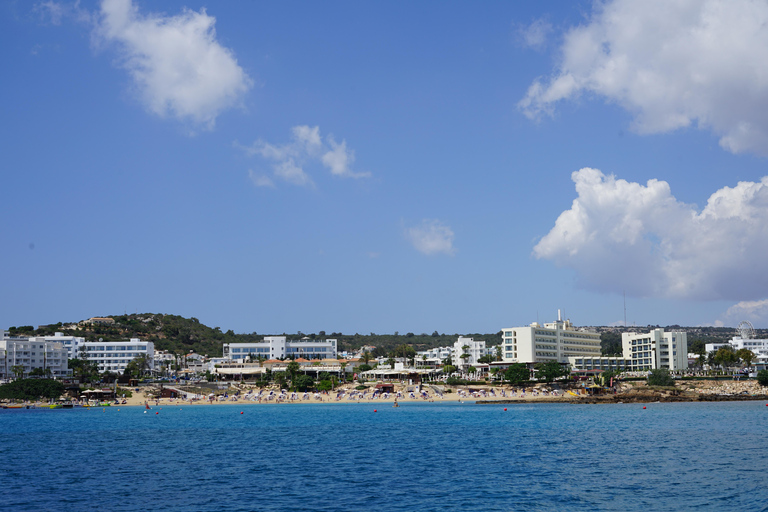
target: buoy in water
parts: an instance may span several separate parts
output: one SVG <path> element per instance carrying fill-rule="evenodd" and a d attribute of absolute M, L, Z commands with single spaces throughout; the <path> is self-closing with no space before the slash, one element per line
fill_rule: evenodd
<path fill-rule="evenodd" d="M 643 409 L 646 409 L 646 406 L 643 406 Z"/>
<path fill-rule="evenodd" d="M 242 416 L 243 412 L 243 411 L 241 411 L 240 413 Z"/>
<path fill-rule="evenodd" d="M 156 415 L 159 415 L 159 412 L 156 412 Z"/>
<path fill-rule="evenodd" d="M 375 414 L 377 411 L 375 408 L 374 410 Z M 767 403 L 766 405 L 768 405 Z"/>
<path fill-rule="evenodd" d="M 507 411 L 507 408 L 504 408 L 504 411 Z"/>

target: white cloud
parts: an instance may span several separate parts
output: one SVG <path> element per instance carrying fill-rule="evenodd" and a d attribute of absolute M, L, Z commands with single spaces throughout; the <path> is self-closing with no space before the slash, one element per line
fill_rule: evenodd
<path fill-rule="evenodd" d="M 768 103 L 768 2 L 753 0 L 650 0 L 639 2 L 632 0 L 615 0 L 597 4 L 590 23 L 570 29 L 565 35 L 558 70 L 548 79 L 535 81 L 518 105 L 528 117 L 534 118 L 552 113 L 556 102 L 577 97 L 582 93 L 592 93 L 620 105 L 634 115 L 633 129 L 640 133 L 659 133 L 693 125 L 710 130 L 720 137 L 721 146 L 734 153 L 749 151 L 768 156 L 768 117 L 764 115 Z"/>
<path fill-rule="evenodd" d="M 768 324 L 768 299 L 756 301 L 742 301 L 729 308 L 724 315 L 724 318 L 717 322 L 720 325 L 736 326 L 742 321 L 748 321 L 757 327 L 763 326 Z"/>
<path fill-rule="evenodd" d="M 453 246 L 454 234 L 450 227 L 437 220 L 424 219 L 420 225 L 404 229 L 406 238 L 410 241 L 416 250 L 427 255 L 438 254 L 442 253 L 452 255 L 456 252 Z"/>
<path fill-rule="evenodd" d="M 61 25 L 62 19 L 67 13 L 68 9 L 67 5 L 52 1 L 39 2 L 34 6 L 33 11 L 37 12 L 44 21 L 56 26 Z"/>
<path fill-rule="evenodd" d="M 343 177 L 359 178 L 370 177 L 370 173 L 356 173 L 352 171 L 350 167 L 355 160 L 354 151 L 347 149 L 344 139 L 340 144 L 336 143 L 333 137 L 329 135 L 327 139 L 331 149 L 321 156 L 323 165 L 329 169 L 333 175 Z"/>
<path fill-rule="evenodd" d="M 255 173 L 253 170 L 249 170 L 249 178 L 255 186 L 262 187 L 267 187 L 274 188 L 274 182 L 267 176 L 260 174 Z"/>
<path fill-rule="evenodd" d="M 519 37 L 524 46 L 539 50 L 543 49 L 547 45 L 547 40 L 553 29 L 552 25 L 548 22 L 542 19 L 538 19 L 528 25 L 519 27 L 517 31 Z"/>
<path fill-rule="evenodd" d="M 121 51 L 122 65 L 130 74 L 146 107 L 159 116 L 171 116 L 209 127 L 213 126 L 218 115 L 223 111 L 239 104 L 242 97 L 251 87 L 251 80 L 238 64 L 232 52 L 217 42 L 214 25 L 216 20 L 203 9 L 199 12 L 184 9 L 182 13 L 175 16 L 152 14 L 142 15 L 130 0 L 102 0 L 100 15 L 95 25 L 94 38 L 97 43 L 116 43 Z"/>
<path fill-rule="evenodd" d="M 765 297 L 768 286 L 768 197 L 768 176 L 757 182 L 740 182 L 734 187 L 724 187 L 711 195 L 705 208 L 699 213 L 694 206 L 677 201 L 665 181 L 651 180 L 645 185 L 624 181 L 590 168 L 584 168 L 572 174 L 578 196 L 570 208 L 559 216 L 553 228 L 534 248 L 535 256 L 575 270 L 579 284 L 585 288 L 600 291 L 625 292 L 638 296 L 709 300 L 753 300 Z"/>
<path fill-rule="evenodd" d="M 234 144 L 250 155 L 255 155 L 272 162 L 272 169 L 274 177 L 292 184 L 302 186 L 313 186 L 314 182 L 308 173 L 304 170 L 305 166 L 315 163 L 319 163 L 329 169 L 332 175 L 341 177 L 356 178 L 369 177 L 371 173 L 356 173 L 352 171 L 351 166 L 354 161 L 354 151 L 347 148 L 345 139 L 340 143 L 336 143 L 335 139 L 329 135 L 324 143 L 318 126 L 311 127 L 306 125 L 292 127 L 292 137 L 291 142 L 281 145 L 274 145 L 259 139 L 250 146 L 244 147 Z"/>

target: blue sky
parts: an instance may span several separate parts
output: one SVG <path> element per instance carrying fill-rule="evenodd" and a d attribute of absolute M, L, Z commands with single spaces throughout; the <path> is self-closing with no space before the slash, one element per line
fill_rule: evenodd
<path fill-rule="evenodd" d="M 768 157 L 767 3 L 746 1 L 646 2 L 304 2 L 110 2 L 7 2 L 0 6 L 1 111 L 0 122 L 2 281 L 1 326 L 40 324 L 128 312 L 158 312 L 197 317 L 206 324 L 240 332 L 495 332 L 505 327 L 555 319 L 558 308 L 577 325 L 622 324 L 624 292 L 629 324 L 735 325 L 743 319 L 768 328 Z"/>

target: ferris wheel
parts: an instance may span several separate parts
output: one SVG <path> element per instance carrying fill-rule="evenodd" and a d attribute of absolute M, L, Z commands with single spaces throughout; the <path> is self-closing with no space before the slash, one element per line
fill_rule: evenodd
<path fill-rule="evenodd" d="M 738 333 L 739 332 L 741 339 L 750 339 L 754 338 L 755 334 L 754 328 L 749 321 L 745 320 L 740 322 L 737 328 Z"/>

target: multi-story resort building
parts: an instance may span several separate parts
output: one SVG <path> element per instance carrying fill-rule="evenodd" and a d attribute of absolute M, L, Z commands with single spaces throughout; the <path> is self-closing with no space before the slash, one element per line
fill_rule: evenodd
<path fill-rule="evenodd" d="M 687 345 L 687 333 L 678 331 L 666 332 L 662 329 L 655 329 L 647 333 L 632 333 L 626 332 L 622 333 L 622 345 L 624 358 L 631 361 L 630 370 L 650 370 L 660 368 L 665 368 L 671 371 L 684 369 L 688 368 Z"/>
<path fill-rule="evenodd" d="M 439 347 L 417 352 L 416 365 L 424 364 L 435 367 L 443 365 L 445 360 L 453 359 L 453 347 Z"/>
<path fill-rule="evenodd" d="M 263 342 L 243 343 L 231 343 L 223 345 L 223 358 L 234 360 L 247 359 L 255 360 L 259 358 L 270 359 L 296 358 L 313 359 L 335 359 L 337 355 L 337 339 L 317 340 L 312 340 L 306 337 L 299 340 L 288 340 L 286 336 L 265 336 Z"/>
<path fill-rule="evenodd" d="M 46 336 L 44 337 L 46 341 L 57 342 L 62 343 L 67 350 L 69 359 L 74 359 L 79 357 L 79 353 L 82 346 L 85 342 L 85 337 L 67 336 L 60 332 L 55 332 L 53 336 Z"/>
<path fill-rule="evenodd" d="M 148 365 L 150 371 L 154 369 L 154 346 L 153 342 L 143 341 L 137 338 L 133 338 L 127 341 L 91 342 L 85 342 L 80 346 L 85 348 L 79 354 L 84 354 L 87 360 L 97 362 L 99 372 L 103 372 L 107 371 L 115 373 L 122 374 L 129 363 L 138 356 L 146 356 Z"/>
<path fill-rule="evenodd" d="M 503 340 L 502 347 L 503 363 L 533 363 L 555 361 L 562 363 L 569 363 L 569 357 L 582 357 L 597 358 L 601 357 L 600 334 L 592 330 L 574 327 L 569 320 L 563 321 L 558 310 L 558 321 L 541 325 L 535 322 L 525 327 L 515 327 L 502 329 Z"/>
<path fill-rule="evenodd" d="M 454 344 L 452 351 L 452 363 L 461 369 L 465 370 L 469 367 L 478 364 L 478 360 L 488 354 L 487 353 L 485 341 L 481 340 L 476 341 L 472 338 L 460 336 Z"/>
<path fill-rule="evenodd" d="M 49 373 L 52 377 L 61 378 L 67 377 L 71 372 L 68 367 L 68 355 L 67 350 L 62 343 L 46 341 L 44 337 L 6 337 L 5 331 L 0 330 L 0 379 L 6 379 L 15 378 L 14 367 L 21 369 L 23 377 L 27 377 L 33 369 L 39 368 Z"/>

